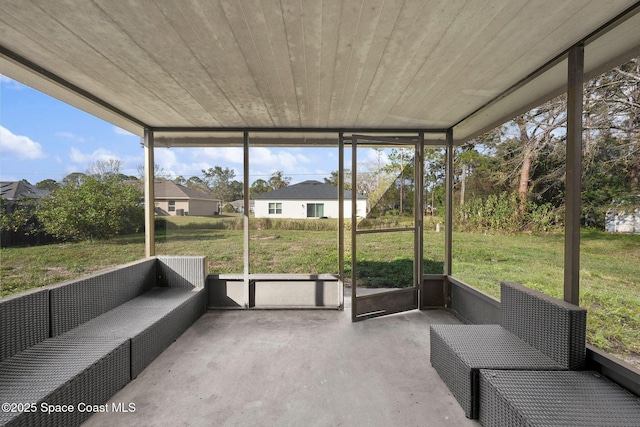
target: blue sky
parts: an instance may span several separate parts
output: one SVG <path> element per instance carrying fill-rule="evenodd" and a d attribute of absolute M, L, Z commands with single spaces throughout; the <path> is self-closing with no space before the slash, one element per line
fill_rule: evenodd
<path fill-rule="evenodd" d="M 33 184 L 46 179 L 61 180 L 71 172 L 85 172 L 90 164 L 97 160 L 118 159 L 122 162 L 122 174 L 139 176 L 138 169 L 143 163 L 143 153 L 139 137 L 6 77 L 0 75 L 0 181 L 12 181 L 26 179 Z M 337 149 L 311 148 L 296 148 L 290 149 L 255 147 L 250 149 L 251 183 L 259 178 L 267 179 L 275 171 L 280 170 L 295 183 L 310 179 L 322 180 L 338 168 Z M 208 148 L 156 149 L 155 159 L 165 174 L 172 178 L 179 175 L 188 178 L 195 175 L 202 177 L 201 170 L 216 166 L 227 167 L 235 170 L 237 179 L 242 179 L 242 148 Z M 350 166 L 350 157 L 347 149 L 345 165 Z"/>

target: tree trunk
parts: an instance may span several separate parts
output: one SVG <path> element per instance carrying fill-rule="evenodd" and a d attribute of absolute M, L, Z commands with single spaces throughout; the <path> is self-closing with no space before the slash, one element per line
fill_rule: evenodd
<path fill-rule="evenodd" d="M 640 151 L 632 149 L 633 151 L 629 174 L 630 174 L 630 189 L 633 194 L 636 195 L 640 194 Z"/>
<path fill-rule="evenodd" d="M 434 216 L 435 212 L 435 193 L 433 189 L 432 188 L 431 195 L 431 216 Z"/>
<path fill-rule="evenodd" d="M 524 152 L 523 164 L 521 170 L 519 181 L 518 189 L 519 203 L 519 213 L 521 217 L 525 214 L 526 202 L 529 196 L 529 185 L 531 172 L 531 168 L 533 159 L 533 151 L 526 146 Z"/>
<path fill-rule="evenodd" d="M 467 166 L 468 165 L 464 164 L 462 166 L 461 181 L 460 202 L 460 206 L 464 205 L 465 199 L 465 195 L 467 170 Z"/>
<path fill-rule="evenodd" d="M 525 118 L 516 121 L 520 134 L 520 139 L 524 145 L 523 150 L 523 157 L 522 166 L 520 172 L 518 187 L 519 204 L 518 211 L 518 216 L 523 217 L 525 212 L 526 202 L 529 196 L 529 186 L 536 142 L 535 139 L 530 137 L 527 131 L 527 123 Z"/>

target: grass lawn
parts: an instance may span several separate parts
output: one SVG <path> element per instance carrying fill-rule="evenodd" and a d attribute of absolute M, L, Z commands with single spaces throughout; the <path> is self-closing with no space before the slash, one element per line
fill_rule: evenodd
<path fill-rule="evenodd" d="M 588 309 L 588 341 L 597 347 L 621 356 L 640 368 L 640 236 L 610 235 L 595 231 L 583 231 L 581 249 L 581 305 Z M 499 297 L 499 281 L 516 281 L 562 299 L 563 289 L 563 235 L 495 235 L 455 233 L 453 244 L 453 273 L 455 277 L 493 296 Z M 0 297 L 31 288 L 63 281 L 112 266 L 144 258 L 144 235 L 117 236 L 105 241 L 58 244 L 36 247 L 1 249 L 0 254 Z M 252 273 L 334 273 L 338 271 L 337 232 L 326 224 L 316 223 L 317 230 L 293 230 L 251 229 L 250 261 Z M 211 273 L 241 273 L 243 269 L 243 232 L 232 227 L 221 227 L 220 222 L 227 222 L 237 227 L 238 218 L 205 218 L 183 217 L 171 219 L 171 228 L 157 232 L 156 253 L 178 255 L 207 255 Z M 362 236 L 358 243 L 359 277 L 370 286 L 384 286 L 390 276 L 398 284 L 409 281 L 412 252 L 412 233 L 383 233 Z M 425 273 L 442 273 L 444 234 L 426 231 L 424 249 Z M 345 267 L 350 269 L 350 255 L 346 254 Z"/>
<path fill-rule="evenodd" d="M 599 348 L 620 356 L 640 368 L 640 235 L 612 235 L 596 231 L 582 231 L 581 242 L 581 282 L 580 305 L 588 310 L 588 324 L 587 341 Z M 453 244 L 453 276 L 495 297 L 499 297 L 499 281 L 515 281 L 558 298 L 563 299 L 563 252 L 564 238 L 563 234 L 505 236 L 501 235 L 455 234 Z"/>

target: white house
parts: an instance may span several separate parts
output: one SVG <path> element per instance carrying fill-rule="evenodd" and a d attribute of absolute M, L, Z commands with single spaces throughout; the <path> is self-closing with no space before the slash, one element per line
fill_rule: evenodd
<path fill-rule="evenodd" d="M 339 218 L 338 188 L 332 185 L 313 180 L 309 180 L 266 193 L 255 196 L 254 214 L 256 218 Z M 367 196 L 357 195 L 356 210 L 357 217 L 365 217 L 367 210 Z M 345 191 L 344 216 L 348 219 L 351 215 L 351 191 Z"/>
<path fill-rule="evenodd" d="M 605 227 L 607 232 L 612 233 L 627 233 L 640 234 L 640 208 L 635 209 L 631 208 L 632 209 L 617 209 L 611 210 L 606 213 L 606 223 Z"/>

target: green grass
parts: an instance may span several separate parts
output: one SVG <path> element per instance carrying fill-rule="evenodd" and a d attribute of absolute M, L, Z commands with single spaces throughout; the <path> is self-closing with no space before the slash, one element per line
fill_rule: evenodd
<path fill-rule="evenodd" d="M 640 368 L 640 235 L 611 235 L 591 230 L 583 231 L 581 236 L 580 305 L 588 310 L 588 325 L 587 340 L 594 346 L 619 355 Z M 564 238 L 562 234 L 508 236 L 504 235 L 454 234 L 453 276 L 462 280 L 495 297 L 499 297 L 499 281 L 515 281 L 558 298 L 563 299 L 563 252 Z"/>
<path fill-rule="evenodd" d="M 581 246 L 581 305 L 588 309 L 588 341 L 597 347 L 621 356 L 640 367 L 640 235 L 611 235 L 595 231 L 583 231 Z M 499 281 L 516 281 L 561 299 L 563 290 L 563 252 L 564 238 L 562 234 L 533 235 L 496 235 L 455 233 L 453 244 L 453 273 L 455 277 L 493 296 L 499 297 Z M 58 244 L 37 247 L 1 249 L 0 254 L 0 296 L 66 280 L 109 267 L 144 258 L 144 234 L 130 236 L 121 236 L 105 241 Z M 292 221 L 273 223 L 251 221 L 250 261 L 252 273 L 334 273 L 338 271 L 337 233 L 334 220 L 323 220 L 308 227 Z M 211 273 L 243 273 L 243 232 L 233 225 L 243 220 L 236 216 L 222 216 L 217 218 L 171 217 L 167 229 L 157 231 L 157 254 L 188 255 L 207 255 Z M 358 284 L 371 287 L 405 286 L 411 283 L 412 233 L 363 234 L 358 236 Z M 424 232 L 424 273 L 443 273 L 444 234 L 432 231 L 435 226 Z M 347 278 L 351 267 L 350 246 L 347 242 L 345 262 Z M 285 225 L 295 230 L 273 229 Z"/>
<path fill-rule="evenodd" d="M 145 254 L 144 243 L 144 235 L 120 236 L 107 241 L 102 241 L 71 243 L 19 248 L 5 248 L 0 250 L 0 297 L 25 290 L 59 282 L 104 269 L 108 267 L 126 263 L 143 258 Z"/>

